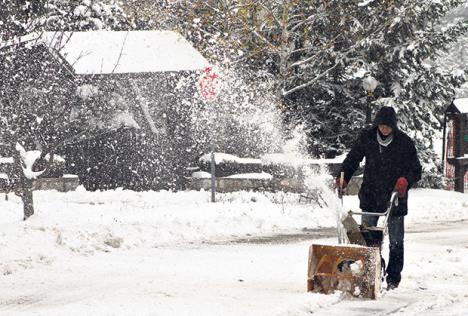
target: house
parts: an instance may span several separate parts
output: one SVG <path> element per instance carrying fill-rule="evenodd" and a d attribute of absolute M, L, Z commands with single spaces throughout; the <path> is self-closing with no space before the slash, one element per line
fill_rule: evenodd
<path fill-rule="evenodd" d="M 461 98 L 459 99 L 455 99 L 447 108 L 445 112 L 444 137 L 443 149 L 444 169 L 444 174 L 448 181 L 448 189 L 460 192 L 468 192 L 468 98 Z"/>
<path fill-rule="evenodd" d="M 7 50 L 12 45 L 22 45 L 29 54 L 36 53 L 38 61 L 49 60 L 47 71 L 57 74 L 54 79 L 67 86 L 72 95 L 68 100 L 71 105 L 70 118 L 82 117 L 84 110 L 97 112 L 83 120 L 82 128 L 98 128 L 104 131 L 100 136 L 67 146 L 59 153 L 66 158 L 68 172 L 77 174 L 88 189 L 103 189 L 121 187 L 142 190 L 181 187 L 184 177 L 184 167 L 194 160 L 194 142 L 191 138 L 190 106 L 197 101 L 196 83 L 203 69 L 210 65 L 207 60 L 180 35 L 171 31 L 90 31 L 86 32 L 48 32 L 25 36 L 16 42 L 0 45 L 0 50 Z M 46 72 L 43 66 L 36 76 Z"/>

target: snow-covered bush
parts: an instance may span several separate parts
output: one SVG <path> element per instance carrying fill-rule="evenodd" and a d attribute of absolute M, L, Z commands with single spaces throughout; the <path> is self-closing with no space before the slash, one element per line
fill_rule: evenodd
<path fill-rule="evenodd" d="M 48 0 L 45 6 L 46 12 L 41 21 L 47 30 L 54 31 L 73 31 L 96 30 L 116 30 L 127 29 L 129 27 L 126 16 L 117 2 L 113 0 L 102 0 L 98 1 L 84 0 Z"/>

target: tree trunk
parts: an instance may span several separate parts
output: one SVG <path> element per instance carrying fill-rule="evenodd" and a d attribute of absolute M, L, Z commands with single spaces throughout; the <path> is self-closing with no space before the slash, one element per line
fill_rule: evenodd
<path fill-rule="evenodd" d="M 14 186 L 15 194 L 21 197 L 23 204 L 24 218 L 22 219 L 26 220 L 34 214 L 33 193 L 33 180 L 26 177 L 23 171 L 21 158 L 19 153 L 16 149 L 14 152 L 14 169 L 15 178 L 19 180 Z"/>
<path fill-rule="evenodd" d="M 33 192 L 32 185 L 32 180 L 28 179 L 22 179 L 22 192 L 21 197 L 23 204 L 24 216 L 24 220 L 26 220 L 31 216 L 34 214 Z"/>

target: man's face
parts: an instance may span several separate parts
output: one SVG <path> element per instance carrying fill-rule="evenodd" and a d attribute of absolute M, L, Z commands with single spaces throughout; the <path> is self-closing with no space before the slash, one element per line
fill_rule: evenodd
<path fill-rule="evenodd" d="M 379 126 L 378 124 L 378 128 L 381 133 L 385 136 L 387 136 L 392 133 L 393 129 L 389 126 L 384 124 L 380 124 Z"/>

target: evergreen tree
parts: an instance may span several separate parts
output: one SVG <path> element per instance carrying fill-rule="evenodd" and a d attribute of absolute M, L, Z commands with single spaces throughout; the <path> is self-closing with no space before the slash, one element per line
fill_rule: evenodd
<path fill-rule="evenodd" d="M 365 69 L 371 72 L 380 83 L 377 98 L 376 105 L 392 105 L 398 110 L 402 129 L 407 132 L 415 139 L 421 158 L 425 166 L 425 175 L 421 184 L 427 186 L 441 186 L 439 165 L 433 146 L 433 140 L 441 126 L 443 112 L 454 96 L 454 89 L 464 81 L 464 76 L 446 72 L 436 65 L 431 65 L 430 60 L 434 59 L 461 35 L 467 32 L 468 24 L 465 20 L 445 29 L 440 28 L 440 20 L 445 14 L 466 1 L 451 1 L 422 3 L 418 1 L 394 1 L 384 11 L 378 2 L 373 2 L 374 9 L 384 12 L 376 25 L 376 34 L 368 38 L 359 55 L 363 57 Z M 378 30 L 380 24 L 383 28 Z"/>
<path fill-rule="evenodd" d="M 328 49 L 307 50 L 296 64 L 302 65 L 284 84 L 283 94 L 288 101 L 290 115 L 297 121 L 305 121 L 308 126 L 312 152 L 339 152 L 349 146 L 357 131 L 363 126 L 368 102 L 372 102 L 372 108 L 376 109 L 382 105 L 393 105 L 399 113 L 402 129 L 408 132 L 415 140 L 426 169 L 423 185 L 441 185 L 440 175 L 432 141 L 440 125 L 443 111 L 454 96 L 454 89 L 464 81 L 463 73 L 446 73 L 439 66 L 429 63 L 468 30 L 466 20 L 442 29 L 438 23 L 445 14 L 465 1 L 428 2 L 414 1 L 370 1 L 359 3 L 355 1 L 330 1 L 327 6 L 318 8 L 315 22 L 309 26 L 311 43 L 322 42 L 328 45 Z M 365 72 L 375 77 L 379 84 L 371 99 L 367 97 L 361 83 Z"/>
<path fill-rule="evenodd" d="M 455 89 L 465 81 L 464 72 L 447 72 L 433 61 L 461 36 L 466 33 L 468 26 L 465 19 L 444 28 L 440 27 L 440 21 L 445 15 L 466 2 L 462 0 L 433 1 L 405 0 L 276 1 L 272 0 L 253 1 L 249 0 L 207 1 L 195 0 L 191 1 L 179 1 L 173 6 L 161 0 L 152 4 L 180 20 L 162 21 L 164 25 L 174 24 L 208 56 L 224 65 L 236 65 L 237 69 L 257 72 L 267 71 L 275 77 L 278 94 L 282 99 L 284 115 L 287 123 L 304 125 L 309 137 L 309 152 L 315 155 L 324 155 L 342 152 L 351 145 L 357 133 L 365 124 L 369 106 L 374 113 L 381 105 L 391 105 L 397 109 L 403 130 L 409 132 L 416 142 L 426 167 L 424 185 L 440 185 L 440 180 L 437 176 L 437 163 L 432 141 L 439 130 L 443 111 L 453 98 Z M 375 78 L 379 84 L 371 96 L 365 91 L 362 85 L 366 74 Z M 222 50 L 222 54 L 209 53 Z"/>
<path fill-rule="evenodd" d="M 434 62 L 440 65 L 445 71 L 463 76 L 468 68 L 468 60 L 466 57 L 468 54 L 468 34 L 460 36 L 459 40 L 450 47 L 447 52 Z M 453 10 L 444 20 L 443 27 L 452 25 L 462 20 L 468 19 L 468 1 L 465 4 Z M 456 96 L 462 98 L 468 97 L 468 84 L 464 83 L 457 91 Z"/>
<path fill-rule="evenodd" d="M 290 102 L 292 115 L 300 119 L 306 116 L 314 138 L 330 139 L 335 144 L 349 145 L 349 140 L 344 142 L 332 139 L 334 134 L 340 135 L 351 127 L 357 127 L 363 123 L 367 99 L 361 85 L 364 72 L 372 74 L 380 84 L 375 92 L 375 105 L 390 104 L 399 109 L 405 130 L 420 130 L 422 138 L 431 136 L 442 111 L 453 95 L 453 88 L 462 82 L 463 78 L 440 72 L 440 68 L 429 65 L 429 59 L 435 57 L 461 34 L 467 30 L 467 24 L 460 23 L 445 30 L 437 29 L 437 22 L 447 11 L 464 1 L 447 1 L 443 4 L 430 2 L 423 4 L 419 1 L 372 1 L 360 6 L 356 1 L 331 1 L 328 6 L 322 8 L 322 17 L 310 26 L 310 32 L 314 32 L 313 40 L 328 43 L 330 49 L 310 50 L 295 63 L 302 66 L 284 84 L 283 94 Z M 315 128 L 317 122 L 327 122 L 327 127 L 320 129 Z"/>

